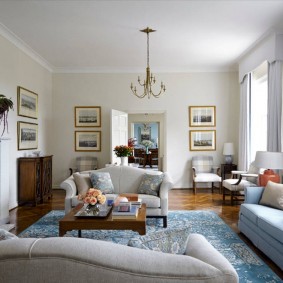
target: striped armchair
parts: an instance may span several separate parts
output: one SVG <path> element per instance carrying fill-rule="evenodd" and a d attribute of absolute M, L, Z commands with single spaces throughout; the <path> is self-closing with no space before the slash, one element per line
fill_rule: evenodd
<path fill-rule="evenodd" d="M 82 156 L 76 158 L 76 163 L 75 168 L 69 168 L 70 172 L 70 174 L 71 176 L 74 172 L 78 172 L 92 170 L 97 170 L 98 168 L 98 164 L 97 157 L 89 156 Z"/>
<path fill-rule="evenodd" d="M 193 183 L 193 187 L 194 193 L 196 193 L 196 189 L 197 183 L 211 183 L 212 193 L 214 188 L 214 183 L 219 183 L 219 190 L 221 193 L 222 187 L 222 179 L 220 173 L 220 167 L 214 166 L 213 163 L 213 157 L 211 156 L 205 156 L 201 155 L 199 156 L 194 156 L 192 159 L 192 165 Z"/>

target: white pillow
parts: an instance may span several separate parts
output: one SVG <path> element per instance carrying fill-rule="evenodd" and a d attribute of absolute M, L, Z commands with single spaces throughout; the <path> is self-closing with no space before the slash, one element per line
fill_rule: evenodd
<path fill-rule="evenodd" d="M 282 210 L 283 210 L 283 184 L 273 183 L 275 182 L 269 181 L 268 182 L 265 188 L 259 204 L 264 205 L 265 205 L 276 208 Z"/>
<path fill-rule="evenodd" d="M 80 194 L 84 195 L 88 190 L 88 189 L 92 187 L 91 181 L 89 175 L 90 174 L 81 174 L 77 172 L 73 174 L 74 180 L 77 188 L 78 194 Z"/>

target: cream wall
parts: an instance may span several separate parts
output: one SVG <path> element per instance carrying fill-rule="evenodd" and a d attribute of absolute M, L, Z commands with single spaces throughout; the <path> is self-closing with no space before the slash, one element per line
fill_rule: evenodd
<path fill-rule="evenodd" d="M 102 106 L 102 128 L 93 128 L 93 130 L 102 130 L 102 152 L 91 153 L 98 158 L 100 168 L 110 161 L 110 116 L 111 108 L 132 113 L 140 113 L 151 112 L 164 113 L 164 161 L 167 165 L 167 170 L 171 173 L 175 188 L 186 188 L 191 187 L 190 161 L 193 155 L 199 154 L 199 152 L 190 152 L 188 141 L 189 128 L 188 123 L 188 106 L 216 105 L 216 121 L 217 141 L 217 150 L 210 152 L 201 152 L 201 154 L 210 154 L 214 156 L 215 164 L 223 163 L 222 147 L 224 142 L 234 142 L 237 148 L 238 141 L 239 98 L 238 73 L 190 73 L 156 74 L 156 78 L 166 83 L 167 93 L 158 99 L 139 99 L 132 95 L 129 87 L 131 82 L 136 82 L 138 74 L 53 74 L 53 123 L 52 134 L 53 138 L 52 153 L 54 154 L 53 173 L 54 186 L 58 186 L 68 175 L 68 168 L 74 165 L 74 157 L 88 154 L 74 151 L 74 131 L 84 129 L 74 127 L 74 106 Z M 236 163 L 237 153 L 234 158 Z"/>
<path fill-rule="evenodd" d="M 14 111 L 10 111 L 8 117 L 9 129 L 9 133 L 5 132 L 3 136 L 11 139 L 10 144 L 10 187 L 8 188 L 10 192 L 10 197 L 9 208 L 11 209 L 17 206 L 17 158 L 31 154 L 33 151 L 17 151 L 17 121 L 21 121 L 37 123 L 39 127 L 39 150 L 46 154 L 53 154 L 50 146 L 51 142 L 52 98 L 52 76 L 50 72 L 41 66 L 11 43 L 1 36 L 0 37 L 0 93 L 5 95 L 14 102 Z M 30 90 L 38 94 L 39 110 L 39 115 L 38 120 L 17 116 L 17 86 L 21 86 Z M 3 129 L 3 125 L 0 125 L 1 134 Z"/>

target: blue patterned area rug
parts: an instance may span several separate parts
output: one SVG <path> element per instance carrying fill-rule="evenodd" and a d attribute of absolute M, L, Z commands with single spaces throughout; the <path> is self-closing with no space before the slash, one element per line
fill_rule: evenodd
<path fill-rule="evenodd" d="M 192 233 L 198 233 L 204 235 L 211 244 L 229 260 L 236 270 L 239 276 L 241 282 L 251 283 L 270 282 L 268 283 L 282 282 L 278 276 L 246 245 L 230 227 L 226 225 L 222 219 L 215 213 L 211 211 L 169 211 L 168 220 L 168 228 L 175 228 L 189 226 Z M 64 211 L 58 211 L 54 210 L 47 214 L 38 221 L 18 235 L 20 238 L 29 238 L 33 237 L 37 238 L 54 237 L 58 237 L 58 222 L 64 215 Z M 126 245 L 129 239 L 138 235 L 138 232 L 117 230 L 99 230 L 95 231 L 83 230 L 82 237 L 108 241 Z M 161 219 L 155 219 L 149 218 L 146 223 L 147 234 L 163 229 L 162 225 L 163 223 Z M 65 236 L 73 237 L 77 237 L 78 231 L 71 231 Z"/>

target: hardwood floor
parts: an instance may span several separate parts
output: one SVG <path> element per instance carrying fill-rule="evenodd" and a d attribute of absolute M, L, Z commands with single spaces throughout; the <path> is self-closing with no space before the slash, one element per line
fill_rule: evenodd
<path fill-rule="evenodd" d="M 226 224 L 230 226 L 249 247 L 283 280 L 283 271 L 281 270 L 261 252 L 255 247 L 252 244 L 244 235 L 240 233 L 237 227 L 238 217 L 240 205 L 231 206 L 228 197 L 224 205 L 222 202 L 222 196 L 216 191 L 212 194 L 210 189 L 199 189 L 196 195 L 194 195 L 192 190 L 182 190 L 180 189 L 176 190 L 171 190 L 169 194 L 169 210 L 210 210 L 214 211 L 223 219 Z M 53 198 L 49 202 L 33 207 L 24 206 L 18 207 L 10 211 L 10 223 L 15 224 L 15 228 L 11 232 L 17 235 L 51 210 L 63 210 L 64 206 L 65 190 L 54 189 L 53 192 Z"/>

